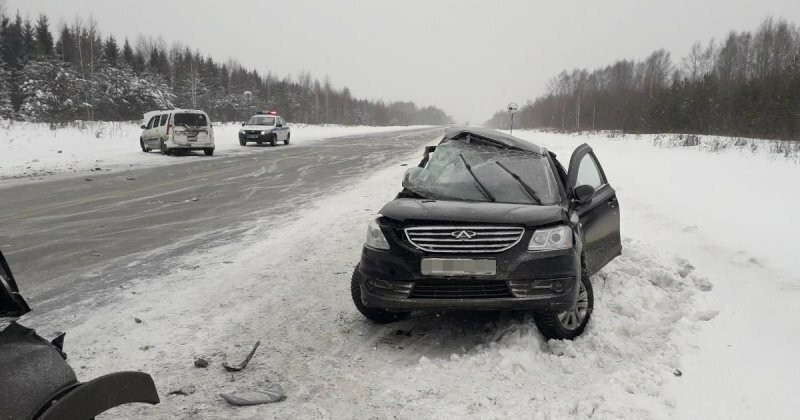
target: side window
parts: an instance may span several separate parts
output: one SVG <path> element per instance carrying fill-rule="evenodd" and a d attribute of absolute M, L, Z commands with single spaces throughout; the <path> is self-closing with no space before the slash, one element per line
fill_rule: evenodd
<path fill-rule="evenodd" d="M 597 189 L 606 183 L 603 178 L 600 172 L 592 153 L 590 153 L 583 157 L 578 170 L 576 186 L 585 185 L 589 185 Z"/>
<path fill-rule="evenodd" d="M 279 120 L 280 124 L 284 125 L 285 127 L 286 123 L 285 120 L 281 117 L 279 117 Z"/>
<path fill-rule="evenodd" d="M 164 126 L 167 122 L 169 118 L 169 114 L 165 114 L 161 116 L 160 126 Z"/>
<path fill-rule="evenodd" d="M 147 129 L 149 129 L 153 128 L 155 120 L 159 117 L 152 117 L 150 121 L 148 122 Z"/>

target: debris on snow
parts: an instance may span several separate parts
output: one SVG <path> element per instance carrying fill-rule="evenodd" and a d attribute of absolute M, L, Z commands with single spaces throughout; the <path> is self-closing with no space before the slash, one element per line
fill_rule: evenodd
<path fill-rule="evenodd" d="M 176 390 L 170 391 L 167 395 L 172 395 L 187 396 L 195 393 L 197 388 L 193 385 L 188 385 Z"/>
<path fill-rule="evenodd" d="M 683 375 L 682 371 L 680 369 L 676 368 L 673 371 L 673 375 L 679 377 Z"/>
<path fill-rule="evenodd" d="M 220 393 L 219 395 L 230 404 L 236 406 L 245 406 L 272 403 L 283 401 L 286 397 L 281 386 L 275 383 L 268 383 L 263 391 L 244 391 L 231 394 Z"/>
<path fill-rule="evenodd" d="M 134 322 L 138 324 L 142 323 L 142 320 L 136 317 L 134 318 Z"/>
<path fill-rule="evenodd" d="M 223 362 L 223 367 L 227 370 L 232 372 L 239 371 L 243 370 L 247 365 L 254 355 L 256 351 L 260 344 L 260 340 L 255 343 L 255 344 L 250 352 L 246 358 L 243 362 L 237 365 L 230 365 L 226 362 Z"/>
<path fill-rule="evenodd" d="M 209 366 L 209 361 L 203 358 L 196 358 L 194 362 L 194 366 L 198 368 L 205 368 Z"/>

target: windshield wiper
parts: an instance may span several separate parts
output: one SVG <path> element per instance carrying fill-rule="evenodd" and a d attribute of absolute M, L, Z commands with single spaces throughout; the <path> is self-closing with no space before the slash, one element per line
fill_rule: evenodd
<path fill-rule="evenodd" d="M 480 191 L 484 194 L 486 198 L 493 202 L 497 202 L 495 198 L 481 182 L 472 170 L 470 165 L 467 162 L 463 156 L 463 154 L 459 153 L 459 156 L 465 165 L 468 172 L 473 178 L 479 187 Z"/>
<path fill-rule="evenodd" d="M 499 166 L 506 172 L 514 178 L 523 188 L 527 192 L 529 196 L 535 200 L 538 205 L 542 205 L 542 202 L 533 188 L 523 180 L 522 180 L 520 176 L 512 171 L 500 162 L 496 161 L 495 163 Z"/>

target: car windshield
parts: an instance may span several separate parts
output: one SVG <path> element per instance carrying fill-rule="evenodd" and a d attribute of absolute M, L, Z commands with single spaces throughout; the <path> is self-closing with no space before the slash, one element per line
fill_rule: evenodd
<path fill-rule="evenodd" d="M 404 187 L 420 196 L 431 199 L 470 201 L 493 201 L 505 203 L 551 205 L 560 201 L 558 189 L 551 167 L 546 157 L 532 152 L 513 149 L 476 142 L 469 143 L 457 141 L 440 144 L 431 155 L 424 168 L 413 168 L 408 172 L 404 181 Z"/>
<path fill-rule="evenodd" d="M 208 125 L 207 119 L 204 114 L 190 113 L 176 113 L 174 116 L 174 125 L 179 126 L 183 126 L 204 127 Z"/>
<path fill-rule="evenodd" d="M 251 117 L 247 124 L 248 125 L 264 125 L 271 126 L 275 124 L 275 117 L 258 116 L 254 116 L 252 117 Z"/>

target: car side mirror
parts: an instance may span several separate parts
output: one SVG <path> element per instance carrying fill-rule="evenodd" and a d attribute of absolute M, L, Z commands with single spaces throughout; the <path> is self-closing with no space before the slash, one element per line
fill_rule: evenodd
<path fill-rule="evenodd" d="M 243 122 L 242 125 L 243 127 L 246 126 L 246 123 Z"/>
<path fill-rule="evenodd" d="M 581 185 L 573 189 L 573 199 L 578 206 L 585 205 L 590 203 L 593 197 L 595 192 L 595 188 L 590 185 Z"/>
<path fill-rule="evenodd" d="M 279 123 L 278 123 L 277 122 L 276 127 L 281 127 L 284 125 Z"/>
<path fill-rule="evenodd" d="M 145 125 L 141 125 L 140 128 L 144 130 L 145 129 L 147 129 L 147 126 Z"/>

